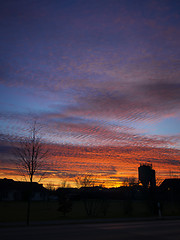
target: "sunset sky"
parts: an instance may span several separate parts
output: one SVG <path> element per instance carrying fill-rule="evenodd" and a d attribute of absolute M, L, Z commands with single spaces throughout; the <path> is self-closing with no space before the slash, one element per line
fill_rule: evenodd
<path fill-rule="evenodd" d="M 21 179 L 14 164 L 7 139 L 14 136 L 24 136 L 29 120 L 36 118 L 41 123 L 44 140 L 54 149 L 54 153 L 49 162 L 51 168 L 45 182 L 56 182 L 57 186 L 65 178 L 71 183 L 76 176 L 87 174 L 92 175 L 107 186 L 117 186 L 124 177 L 137 177 L 137 169 L 140 163 L 150 162 L 155 170 L 157 177 L 163 179 L 171 176 L 180 177 L 180 0 L 15 0 L 1 0 L 0 7 L 0 53 L 0 178 L 12 178 L 17 181 Z"/>

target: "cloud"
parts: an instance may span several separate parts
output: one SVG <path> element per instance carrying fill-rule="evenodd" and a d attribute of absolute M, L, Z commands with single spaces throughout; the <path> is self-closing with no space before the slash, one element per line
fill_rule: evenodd
<path fill-rule="evenodd" d="M 89 116 L 106 119 L 110 118 L 114 118 L 134 121 L 143 120 L 159 119 L 168 113 L 173 112 L 179 113 L 178 112 L 180 102 L 179 95 L 179 83 L 174 83 L 166 82 L 164 83 L 158 83 L 136 84 L 128 85 L 129 89 L 119 90 L 113 91 L 109 91 L 105 89 L 98 90 L 92 89 L 86 89 L 76 97 L 77 106 L 69 106 L 66 114 L 71 114 L 77 116 Z"/>
<path fill-rule="evenodd" d="M 142 86 L 144 87 L 143 90 L 144 94 L 150 96 L 154 96 L 152 97 L 156 99 L 155 100 L 164 102 L 165 104 L 171 102 L 176 105 L 177 104 L 178 104 L 177 107 L 179 106 L 180 102 L 180 94 L 179 96 L 180 88 L 180 82 L 162 82 L 158 81 L 156 82 L 150 83 L 146 85 Z"/>
<path fill-rule="evenodd" d="M 41 126 L 41 134 L 47 142 L 81 145 L 88 146 L 86 145 L 111 146 L 125 146 L 129 145 L 138 146 L 163 147 L 172 146 L 178 142 L 178 132 L 175 136 L 161 135 L 150 135 L 146 133 L 146 129 L 138 129 L 136 122 L 151 120 L 164 116 L 166 112 L 170 113 L 170 111 L 158 108 L 157 114 L 153 119 L 152 114 L 153 112 L 150 107 L 142 110 L 135 105 L 131 113 L 131 105 L 125 103 L 124 97 L 118 99 L 118 96 L 112 97 L 107 94 L 104 99 L 99 95 L 95 98 L 91 98 L 85 101 L 81 100 L 82 108 L 80 104 L 75 107 L 70 107 L 62 110 L 62 114 L 59 108 L 57 107 L 54 112 L 44 112 L 37 114 L 25 114 L 1 114 L 2 127 L 5 123 L 5 127 L 1 129 L 2 139 L 5 133 L 9 134 L 9 138 L 12 136 L 22 136 L 27 134 L 26 128 L 27 130 L 35 118 Z M 124 105 L 121 107 L 122 102 L 124 100 Z M 151 109 L 151 116 L 150 112 Z"/>
<path fill-rule="evenodd" d="M 3 94 L 1 114 L 0 118 L 1 124 L 1 133 L 14 136 L 27 134 L 25 132 L 29 118 L 36 117 L 44 126 L 43 135 L 47 142 L 72 145 L 76 146 L 123 147 L 131 146 L 136 147 L 162 148 L 178 147 L 179 133 L 172 135 L 167 135 L 165 129 L 161 129 L 164 135 L 158 134 L 156 123 L 164 120 L 170 116 L 175 119 L 179 116 L 180 103 L 179 60 L 179 14 L 177 1 L 143 1 L 139 4 L 119 1 L 79 1 L 75 2 L 59 1 L 29 1 L 25 3 L 21 0 L 16 3 L 12 1 L 4 1 L 0 16 L 3 23 L 1 27 L 2 36 L 1 41 L 0 87 Z M 87 159 L 88 152 L 75 149 L 76 155 Z M 63 158 L 67 156 L 75 158 L 75 154 L 69 150 Z M 4 147 L 0 150 L 4 153 L 9 149 Z M 96 165 L 97 171 L 101 172 L 101 166 Z M 1 139 L 6 136 L 1 134 Z M 157 132 L 153 136 L 152 132 Z"/>
<path fill-rule="evenodd" d="M 119 182 L 123 177 L 132 176 L 137 176 L 137 169 L 140 163 L 144 163 L 149 162 L 153 164 L 153 167 L 156 171 L 158 177 L 168 177 L 169 171 L 172 169 L 176 168 L 177 174 L 180 168 L 180 163 L 179 159 L 180 151 L 176 149 L 166 148 L 149 147 L 125 146 L 118 147 L 102 146 L 98 147 L 98 146 L 91 147 L 89 146 L 85 147 L 79 146 L 51 144 L 49 146 L 54 154 L 48 159 L 49 168 L 47 173 L 47 177 L 52 178 L 58 178 L 60 182 L 60 180 L 65 179 L 69 179 L 73 180 L 76 176 L 81 175 L 89 174 L 95 176 L 100 182 L 104 181 L 105 182 L 111 181 L 115 183 L 117 181 Z M 0 159 L 1 167 L 1 176 L 5 174 L 7 175 L 11 173 L 12 174 L 18 176 L 18 173 L 13 161 L 9 161 L 7 155 L 3 154 Z M 9 150 L 5 142 L 3 142 L 3 146 L 1 142 L 1 149 L 4 153 L 8 154 Z M 13 159 L 13 156 L 10 158 Z"/>

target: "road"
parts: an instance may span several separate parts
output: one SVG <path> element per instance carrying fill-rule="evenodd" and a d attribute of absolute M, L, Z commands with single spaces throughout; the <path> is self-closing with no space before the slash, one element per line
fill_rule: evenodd
<path fill-rule="evenodd" d="M 118 223 L 109 223 L 75 224 L 64 225 L 48 226 L 42 226 L 20 227 L 4 228 L 0 228 L 0 239 L 3 240 L 77 240 L 75 239 L 82 240 L 131 240 L 157 240 L 161 239 L 166 240 L 180 240 L 180 220 L 161 220 L 157 221 L 134 222 Z"/>

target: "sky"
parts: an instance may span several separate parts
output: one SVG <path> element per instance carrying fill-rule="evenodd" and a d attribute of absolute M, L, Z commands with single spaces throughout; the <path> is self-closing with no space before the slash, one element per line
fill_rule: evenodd
<path fill-rule="evenodd" d="M 124 177 L 137 177 L 138 164 L 151 162 L 158 178 L 164 179 L 171 176 L 180 177 L 180 27 L 180 0 L 15 0 L 2 0 L 0 4 L 0 52 L 0 177 L 19 179 L 19 175 L 13 162 L 7 139 L 14 136 L 23 136 L 30 120 L 36 118 L 42 124 L 42 135 L 51 148 L 56 149 L 49 162 L 51 168 L 45 181 L 60 183 L 65 178 L 72 182 L 75 177 L 87 174 L 92 175 L 101 182 L 108 186 L 117 186 Z"/>

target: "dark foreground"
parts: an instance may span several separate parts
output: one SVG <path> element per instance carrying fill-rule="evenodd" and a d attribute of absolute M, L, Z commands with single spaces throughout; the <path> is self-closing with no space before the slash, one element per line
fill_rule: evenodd
<path fill-rule="evenodd" d="M 3 240 L 65 240 L 76 240 L 74 239 L 83 240 L 102 240 L 114 240 L 118 239 L 124 240 L 128 239 L 139 240 L 157 240 L 161 239 L 166 240 L 180 240 L 180 220 L 158 220 L 154 221 L 137 222 L 115 223 L 105 223 L 79 224 L 67 225 L 45 226 L 17 227 L 9 228 L 0 228 L 0 239 Z"/>

